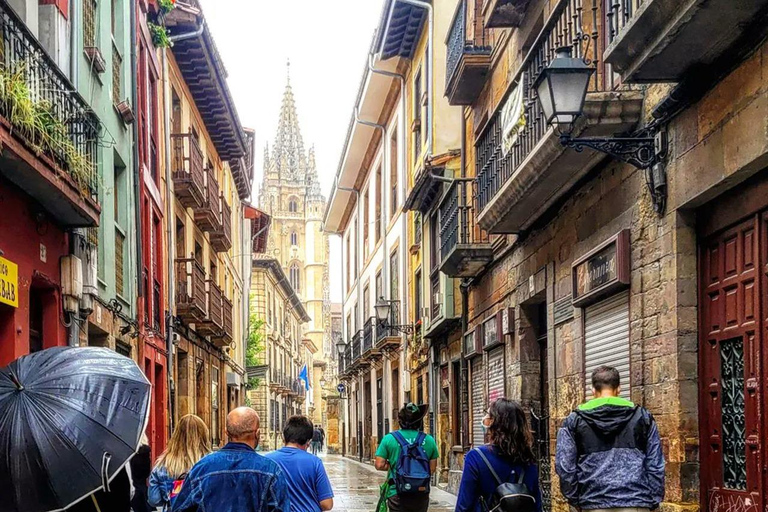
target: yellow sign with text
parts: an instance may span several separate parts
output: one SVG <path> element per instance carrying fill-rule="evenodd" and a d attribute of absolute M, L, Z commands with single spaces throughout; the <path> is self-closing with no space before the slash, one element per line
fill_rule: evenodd
<path fill-rule="evenodd" d="M 14 307 L 18 307 L 18 265 L 4 258 L 0 257 L 0 304 L 6 304 Z"/>

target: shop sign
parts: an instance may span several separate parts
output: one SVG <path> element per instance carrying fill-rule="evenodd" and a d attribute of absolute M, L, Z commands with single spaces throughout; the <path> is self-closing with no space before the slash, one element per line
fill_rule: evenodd
<path fill-rule="evenodd" d="M 577 307 L 583 307 L 605 296 L 615 292 L 628 286 L 630 277 L 629 246 L 629 230 L 623 230 L 579 260 L 575 262 L 572 268 L 573 288 L 573 305 Z"/>
<path fill-rule="evenodd" d="M 12 306 L 17 308 L 19 304 L 18 301 L 18 265 L 4 258 L 0 257 L 0 303 Z"/>

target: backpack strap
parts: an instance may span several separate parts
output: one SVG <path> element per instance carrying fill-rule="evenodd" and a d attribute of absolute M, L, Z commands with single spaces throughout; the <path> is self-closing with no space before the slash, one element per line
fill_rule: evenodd
<path fill-rule="evenodd" d="M 415 446 L 421 446 L 424 442 L 426 438 L 426 434 L 423 431 L 419 431 L 417 436 L 413 444 Z"/>
<path fill-rule="evenodd" d="M 523 467 L 522 472 L 521 470 L 520 475 L 517 482 L 519 485 L 523 485 L 524 484 L 525 474 L 525 467 Z"/>
<path fill-rule="evenodd" d="M 480 456 L 495 479 L 498 485 L 502 485 L 502 482 L 498 475 L 494 469 L 485 455 L 479 447 L 475 447 L 477 448 L 473 448 Z"/>
<path fill-rule="evenodd" d="M 405 439 L 399 431 L 392 431 L 391 434 L 401 447 L 401 448 L 405 449 L 409 447 L 410 446 L 406 439 Z"/>

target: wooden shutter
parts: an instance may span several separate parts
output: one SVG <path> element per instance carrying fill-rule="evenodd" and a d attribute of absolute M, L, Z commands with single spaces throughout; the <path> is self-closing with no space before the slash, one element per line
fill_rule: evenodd
<path fill-rule="evenodd" d="M 626 398 L 630 397 L 630 352 L 629 329 L 629 292 L 623 292 L 588 307 L 585 311 L 585 364 L 587 396 L 591 396 L 592 391 L 591 378 L 592 371 L 602 365 L 612 366 L 619 371 L 621 378 L 621 396 Z"/>

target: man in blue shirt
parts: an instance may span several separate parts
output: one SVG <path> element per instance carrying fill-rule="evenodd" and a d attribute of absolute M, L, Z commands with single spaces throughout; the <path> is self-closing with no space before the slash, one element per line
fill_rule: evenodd
<path fill-rule="evenodd" d="M 288 484 L 288 493 L 291 499 L 291 512 L 313 512 L 330 511 L 333 507 L 333 492 L 327 474 L 321 461 L 318 457 L 307 452 L 307 448 L 312 440 L 314 431 L 313 425 L 306 416 L 293 416 L 288 419 L 283 430 L 284 447 L 265 456 L 277 463 L 282 469 Z"/>
<path fill-rule="evenodd" d="M 248 407 L 239 407 L 228 413 L 226 426 L 229 442 L 221 449 L 204 457 L 192 467 L 183 483 L 181 490 L 172 507 L 172 512 L 236 511 L 241 512 L 288 512 L 292 509 L 287 489 L 288 485 L 282 470 L 278 464 L 254 452 L 260 437 L 258 413 Z"/>

